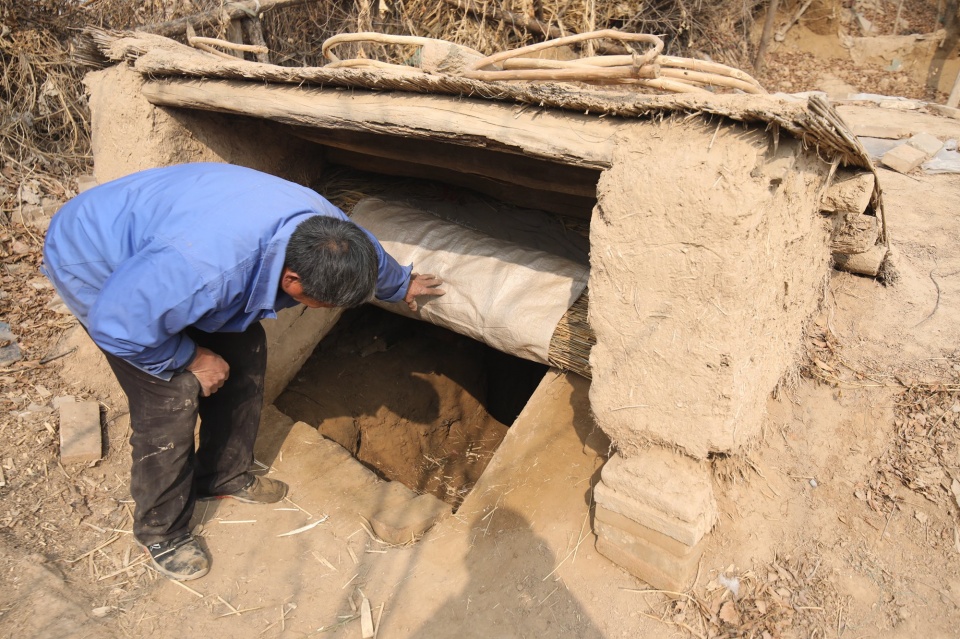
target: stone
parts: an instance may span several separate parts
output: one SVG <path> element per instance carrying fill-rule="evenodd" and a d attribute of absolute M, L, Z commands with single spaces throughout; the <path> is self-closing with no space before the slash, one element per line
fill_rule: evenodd
<path fill-rule="evenodd" d="M 73 463 L 92 462 L 100 459 L 102 451 L 100 411 L 99 404 L 93 401 L 72 402 L 60 402 L 60 457 L 63 464 Z"/>
<path fill-rule="evenodd" d="M 925 133 L 918 133 L 906 141 L 908 145 L 926 154 L 928 158 L 934 156 L 943 148 L 943 144 L 939 139 L 932 135 Z"/>
<path fill-rule="evenodd" d="M 596 520 L 597 551 L 618 564 L 632 574 L 658 589 L 682 592 L 688 588 L 696 575 L 700 559 L 706 543 L 699 543 L 693 551 L 682 557 L 678 557 L 649 541 L 631 534 L 619 528 Z"/>
<path fill-rule="evenodd" d="M 394 544 L 403 544 L 419 537 L 438 521 L 452 513 L 452 507 L 429 494 L 423 494 L 407 502 L 382 510 L 369 519 L 375 533 L 386 542 Z"/>
<path fill-rule="evenodd" d="M 602 483 L 607 487 L 635 501 L 646 505 L 664 514 L 687 522 L 710 521 L 711 525 L 716 516 L 717 509 L 713 491 L 711 474 L 708 468 L 694 459 L 662 447 L 651 447 L 634 456 L 627 458 L 618 453 L 610 458 L 601 471 Z M 629 517 L 630 513 L 621 513 Z"/>
<path fill-rule="evenodd" d="M 4 322 L 0 322 L 0 366 L 5 366 L 21 359 L 22 355 L 21 351 L 15 337 L 10 329 L 10 325 Z"/>
<path fill-rule="evenodd" d="M 916 169 L 928 158 L 924 152 L 906 144 L 902 144 L 888 151 L 882 156 L 881 160 L 884 165 L 896 171 L 906 174 Z"/>

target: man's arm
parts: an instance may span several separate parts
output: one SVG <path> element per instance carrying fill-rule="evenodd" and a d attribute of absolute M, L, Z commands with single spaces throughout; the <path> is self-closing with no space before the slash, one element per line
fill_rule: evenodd
<path fill-rule="evenodd" d="M 395 302 L 404 300 L 408 292 L 409 285 L 412 279 L 412 264 L 408 266 L 401 266 L 392 256 L 388 254 L 374 235 L 360 226 L 371 240 L 377 253 L 378 263 L 378 275 L 375 296 L 378 300 L 386 302 Z"/>
<path fill-rule="evenodd" d="M 183 371 L 196 359 L 197 346 L 183 331 L 217 306 L 198 274 L 175 249 L 165 246 L 149 247 L 122 263 L 106 281 L 90 310 L 87 328 L 95 342 L 106 351 L 159 378 L 169 380 L 175 372 Z"/>

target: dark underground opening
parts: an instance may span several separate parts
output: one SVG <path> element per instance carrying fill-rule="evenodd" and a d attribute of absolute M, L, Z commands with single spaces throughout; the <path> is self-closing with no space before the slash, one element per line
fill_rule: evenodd
<path fill-rule="evenodd" d="M 429 493 L 457 507 L 485 469 L 510 426 L 522 410 L 546 372 L 547 366 L 502 353 L 470 338 L 431 324 L 403 317 L 370 305 L 345 312 L 331 332 L 327 335 L 274 404 L 291 418 L 317 427 L 321 434 L 341 445 L 385 480 L 400 481 L 418 493 Z"/>

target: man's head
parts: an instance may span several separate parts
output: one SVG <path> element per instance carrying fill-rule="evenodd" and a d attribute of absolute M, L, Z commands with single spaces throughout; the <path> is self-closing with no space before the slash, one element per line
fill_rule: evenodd
<path fill-rule="evenodd" d="M 378 271 L 378 259 L 373 243 L 363 230 L 351 222 L 318 215 L 309 218 L 297 226 L 288 243 L 280 287 L 297 301 L 311 307 L 338 307 L 347 308 L 357 306 L 371 299 L 375 293 Z"/>

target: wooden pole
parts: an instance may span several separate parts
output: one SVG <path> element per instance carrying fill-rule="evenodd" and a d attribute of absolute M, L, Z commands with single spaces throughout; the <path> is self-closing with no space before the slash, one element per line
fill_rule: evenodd
<path fill-rule="evenodd" d="M 263 34 L 261 22 L 259 18 L 245 18 L 242 22 L 247 39 L 251 44 L 266 49 L 266 43 Z M 269 52 L 256 53 L 256 57 L 258 62 L 269 64 L 271 63 Z"/>
<path fill-rule="evenodd" d="M 946 104 L 948 107 L 957 108 L 960 104 L 960 74 L 959 72 L 951 91 Z"/>
<path fill-rule="evenodd" d="M 188 25 L 196 29 L 208 25 L 219 23 L 224 13 L 231 19 L 249 18 L 255 15 L 279 8 L 315 2 L 317 0 L 262 0 L 258 3 L 250 0 L 243 2 L 228 3 L 222 9 L 218 8 L 175 20 L 139 27 L 138 30 L 169 37 L 185 34 Z"/>
<path fill-rule="evenodd" d="M 238 18 L 232 18 L 227 26 L 226 33 L 226 40 L 236 44 L 244 44 L 242 20 Z M 244 59 L 244 51 L 233 50 L 228 53 L 240 59 Z"/>
<path fill-rule="evenodd" d="M 756 57 L 754 63 L 754 69 L 755 73 L 760 73 L 763 67 L 765 55 L 772 35 L 775 19 L 779 4 L 779 0 L 770 0 L 760 41 Z"/>

